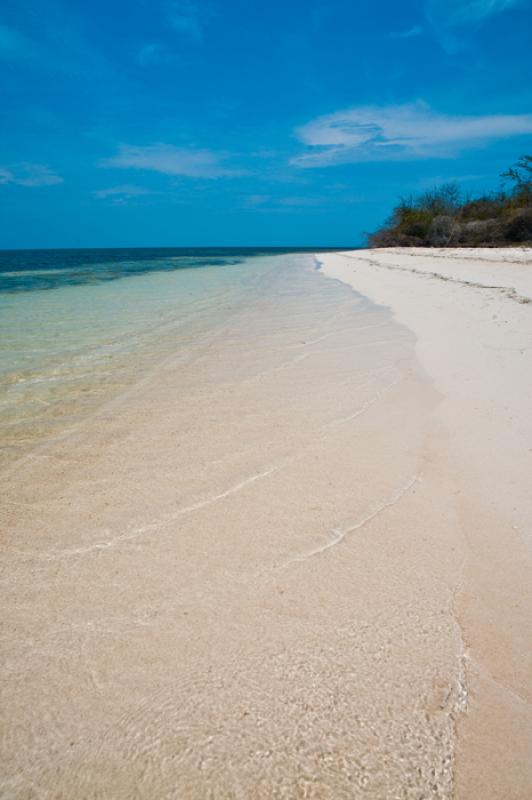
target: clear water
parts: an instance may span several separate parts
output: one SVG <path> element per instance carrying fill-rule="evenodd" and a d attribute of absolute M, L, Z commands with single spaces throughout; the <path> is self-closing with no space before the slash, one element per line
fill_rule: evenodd
<path fill-rule="evenodd" d="M 76 424 L 97 407 L 131 384 L 167 356 L 187 358 L 188 346 L 206 336 L 234 308 L 258 289 L 266 272 L 289 265 L 292 250 L 202 249 L 0 251 L 0 435 L 2 442 L 1 464 L 11 463 L 41 441 Z M 271 255 L 285 254 L 286 258 L 272 260 Z"/>
<path fill-rule="evenodd" d="M 48 797 L 271 800 L 285 798 L 400 798 L 441 800 L 452 797 L 454 722 L 465 700 L 460 631 L 453 613 L 452 587 L 466 556 L 461 529 L 450 533 L 449 485 L 439 470 L 422 482 L 437 434 L 432 423 L 437 394 L 416 365 L 413 335 L 394 321 L 391 312 L 316 271 L 313 255 L 243 255 L 191 267 L 161 270 L 132 265 L 140 274 L 109 280 L 110 265 L 98 262 L 91 282 L 74 283 L 71 273 L 57 288 L 4 294 L 5 433 L 11 435 L 10 459 L 39 440 L 47 442 L 2 473 L 4 651 L 0 680 L 5 736 L 0 737 L 0 797 Z"/>

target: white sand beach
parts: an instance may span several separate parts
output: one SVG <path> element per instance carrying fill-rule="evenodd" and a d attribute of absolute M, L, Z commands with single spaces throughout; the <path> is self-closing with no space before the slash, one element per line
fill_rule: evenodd
<path fill-rule="evenodd" d="M 532 795 L 532 578 L 532 250 L 523 248 L 469 249 L 422 249 L 398 248 L 327 255 L 322 259 L 325 273 L 350 285 L 379 304 L 389 307 L 397 319 L 416 335 L 416 353 L 441 396 L 435 415 L 450 460 L 447 472 L 453 487 L 446 502 L 456 509 L 465 555 L 455 579 L 455 614 L 463 636 L 468 700 L 466 713 L 459 718 L 456 772 L 456 798 L 523 798 Z M 439 445 L 431 448 L 430 470 L 437 469 L 442 453 Z"/>
<path fill-rule="evenodd" d="M 76 426 L 24 456 L 3 472 L 4 584 L 1 764 L 1 795 L 12 798 L 325 799 L 523 800 L 532 794 L 531 624 L 532 328 L 532 252 L 519 250 L 465 251 L 383 250 L 320 254 L 321 269 L 306 255 L 285 266 L 278 256 L 260 274 L 255 295 L 237 301 L 176 353 L 169 352 L 132 386 Z"/>

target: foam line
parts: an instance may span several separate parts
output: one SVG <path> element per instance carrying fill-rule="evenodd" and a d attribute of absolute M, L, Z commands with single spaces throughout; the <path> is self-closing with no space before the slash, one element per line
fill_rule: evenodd
<path fill-rule="evenodd" d="M 223 492 L 191 505 L 180 508 L 172 514 L 165 518 L 135 529 L 128 533 L 124 533 L 110 539 L 97 542 L 85 547 L 60 551 L 52 555 L 48 555 L 47 559 L 52 560 L 56 558 L 83 555 L 100 550 L 107 549 L 127 541 L 130 541 L 158 528 L 184 514 L 191 513 L 213 504 L 234 494 L 251 484 L 270 475 L 277 470 L 279 466 L 273 466 L 267 470 L 253 475 L 236 484 Z"/>
<path fill-rule="evenodd" d="M 285 567 L 293 563 L 304 562 L 313 557 L 319 555 L 336 546 L 344 540 L 346 536 L 363 527 L 373 520 L 377 516 L 400 501 L 405 494 L 421 479 L 419 475 L 414 476 L 390 498 L 379 505 L 376 509 L 353 525 L 343 530 L 332 528 L 333 537 L 328 542 L 305 553 L 290 559 L 282 566 Z"/>

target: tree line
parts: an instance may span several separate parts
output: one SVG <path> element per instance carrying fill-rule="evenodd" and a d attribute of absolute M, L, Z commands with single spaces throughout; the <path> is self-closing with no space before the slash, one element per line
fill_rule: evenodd
<path fill-rule="evenodd" d="M 472 197 L 464 196 L 458 184 L 453 182 L 442 185 L 420 195 L 401 199 L 384 225 L 377 231 L 367 236 L 369 247 L 414 246 L 440 247 L 445 246 L 496 246 L 532 243 L 532 155 L 522 155 L 516 163 L 500 176 L 505 184 L 499 191 Z"/>

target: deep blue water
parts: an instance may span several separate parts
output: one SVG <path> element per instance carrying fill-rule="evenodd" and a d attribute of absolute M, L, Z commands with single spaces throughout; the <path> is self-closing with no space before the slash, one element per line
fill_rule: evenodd
<path fill-rule="evenodd" d="M 24 250 L 0 251 L 0 292 L 10 293 L 53 289 L 68 285 L 76 286 L 99 283 L 150 272 L 233 265 L 253 256 L 303 252 L 316 252 L 316 248 L 245 248 L 167 248 Z"/>

